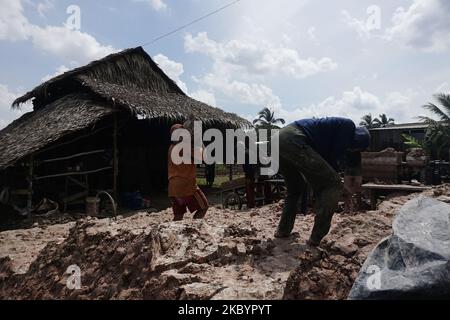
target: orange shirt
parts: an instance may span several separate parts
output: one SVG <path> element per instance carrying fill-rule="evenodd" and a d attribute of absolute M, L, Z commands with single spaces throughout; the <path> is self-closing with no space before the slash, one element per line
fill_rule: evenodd
<path fill-rule="evenodd" d="M 194 195 L 197 189 L 196 172 L 196 166 L 194 163 L 190 164 L 183 164 L 177 165 L 172 162 L 171 156 L 174 145 L 169 148 L 168 161 L 168 169 L 169 187 L 168 189 L 169 193 L 169 197 L 183 197 L 190 196 Z"/>

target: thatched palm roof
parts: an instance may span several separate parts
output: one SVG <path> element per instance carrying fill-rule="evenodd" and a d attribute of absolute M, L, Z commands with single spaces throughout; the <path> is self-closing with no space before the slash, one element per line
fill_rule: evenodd
<path fill-rule="evenodd" d="M 23 116 L 0 132 L 0 170 L 54 142 L 68 134 L 84 129 L 116 111 L 127 110 L 132 114 L 151 119 L 165 120 L 169 122 L 182 121 L 192 115 L 209 126 L 225 128 L 250 127 L 250 123 L 234 114 L 228 113 L 188 97 L 157 65 L 142 48 L 139 47 L 111 55 L 82 67 L 69 71 L 46 82 L 14 101 L 13 107 L 18 107 L 28 101 L 33 100 L 34 111 Z"/>
<path fill-rule="evenodd" d="M 207 124 L 219 124 L 224 127 L 241 127 L 250 125 L 247 121 L 234 114 L 228 113 L 188 97 L 157 65 L 142 48 L 138 47 L 134 49 L 129 49 L 119 53 L 113 54 L 84 66 L 65 73 L 46 82 L 14 101 L 13 106 L 17 107 L 21 104 L 33 99 L 34 107 L 38 109 L 69 93 L 76 91 L 88 91 L 95 96 L 99 96 L 108 101 L 112 101 L 136 114 L 149 118 L 166 118 L 176 120 L 181 120 L 191 115 Z"/>
<path fill-rule="evenodd" d="M 13 164 L 17 161 L 35 152 L 69 134 L 86 128 L 103 118 L 114 113 L 113 109 L 104 104 L 92 100 L 87 94 L 72 94 L 64 97 L 34 112 L 30 112 L 24 115 L 20 118 L 12 123 L 0 132 L 0 168 L 5 168 Z"/>

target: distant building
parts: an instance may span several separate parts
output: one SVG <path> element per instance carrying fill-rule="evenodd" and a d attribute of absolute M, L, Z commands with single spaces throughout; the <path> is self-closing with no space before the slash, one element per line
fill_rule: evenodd
<path fill-rule="evenodd" d="M 386 126 L 387 127 L 375 128 L 370 130 L 372 137 L 371 150 L 377 152 L 383 150 L 387 148 L 393 148 L 399 151 L 405 151 L 406 147 L 403 141 L 402 136 L 403 134 L 407 134 L 421 141 L 424 137 L 427 129 L 427 125 L 423 123 L 407 123 L 403 124 L 399 124 Z"/>

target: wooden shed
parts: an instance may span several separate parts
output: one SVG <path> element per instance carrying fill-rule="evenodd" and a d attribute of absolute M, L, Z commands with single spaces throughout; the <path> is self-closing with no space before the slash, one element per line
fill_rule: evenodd
<path fill-rule="evenodd" d="M 167 183 L 167 152 L 170 141 L 169 130 L 172 124 L 183 121 L 192 115 L 206 127 L 224 129 L 250 126 L 247 121 L 234 114 L 228 113 L 188 97 L 157 65 L 142 48 L 138 47 L 114 54 L 56 77 L 40 85 L 15 101 L 12 107 L 19 108 L 21 104 L 32 101 L 33 111 L 22 116 L 0 132 L 0 192 L 7 190 L 9 202 L 28 209 L 43 198 L 52 199 L 66 205 L 83 203 L 86 197 L 100 190 L 107 190 L 118 198 L 121 193 L 139 190 L 144 193 L 150 193 L 156 190 L 163 190 Z"/>

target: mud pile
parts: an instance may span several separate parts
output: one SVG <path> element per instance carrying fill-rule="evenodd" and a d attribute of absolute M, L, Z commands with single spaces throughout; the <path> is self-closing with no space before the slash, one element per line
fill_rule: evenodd
<path fill-rule="evenodd" d="M 379 241 L 390 234 L 393 219 L 399 208 L 413 196 L 395 198 L 383 203 L 378 211 L 371 211 L 352 216 L 338 215 L 334 222 L 334 227 L 319 249 L 308 250 L 299 256 L 299 264 L 289 277 L 284 294 L 284 299 L 346 299 L 357 276 L 361 267 L 369 254 Z"/>
<path fill-rule="evenodd" d="M 298 217 L 293 236 L 284 240 L 274 239 L 273 234 L 280 216 L 282 203 L 250 211 L 235 212 L 213 208 L 204 221 L 187 220 L 180 222 L 171 222 L 171 211 L 167 210 L 156 214 L 141 213 L 128 218 L 115 221 L 108 219 L 98 220 L 89 218 L 72 223 L 28 230 L 18 230 L 0 234 L 0 299 L 283 299 L 342 299 L 346 298 L 362 264 L 373 247 L 384 237 L 390 234 L 393 217 L 401 206 L 416 195 L 392 197 L 384 202 L 377 211 L 365 212 L 352 216 L 339 214 L 335 216 L 331 233 L 325 240 L 321 249 L 312 249 L 304 245 L 310 233 L 314 219 L 313 215 Z M 81 284 L 79 291 L 67 285 L 71 277 L 66 271 L 73 265 L 79 267 Z M 434 196 L 447 197 L 448 190 L 438 191 Z"/>
<path fill-rule="evenodd" d="M 167 211 L 154 215 L 142 214 L 115 222 L 111 220 L 81 220 L 72 228 L 63 243 L 48 243 L 24 274 L 17 274 L 28 263 L 22 259 L 18 262 L 15 247 L 10 243 L 11 254 L 1 261 L 0 298 L 39 299 L 223 299 L 255 298 L 266 299 L 281 298 L 285 282 L 290 272 L 297 265 L 296 252 L 303 249 L 292 241 L 278 243 L 270 239 L 277 217 L 274 212 L 279 211 L 279 206 L 271 206 L 252 215 L 248 212 L 237 213 L 213 209 L 205 221 L 170 222 L 171 214 Z M 81 290 L 70 290 L 67 286 L 67 267 L 77 265 L 81 272 Z M 27 254 L 21 251 L 20 257 Z"/>

